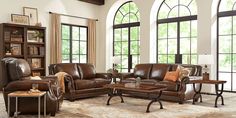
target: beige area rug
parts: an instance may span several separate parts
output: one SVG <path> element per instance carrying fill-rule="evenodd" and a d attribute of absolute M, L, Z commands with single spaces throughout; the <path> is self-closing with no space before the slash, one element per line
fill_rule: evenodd
<path fill-rule="evenodd" d="M 78 100 L 74 102 L 70 102 L 65 100 L 62 106 L 61 111 L 57 113 L 55 118 L 236 118 L 236 94 L 229 93 L 225 93 L 224 96 L 226 105 L 222 106 L 219 103 L 218 108 L 214 107 L 214 96 L 203 96 L 203 103 L 196 103 L 196 105 L 192 105 L 192 101 L 187 101 L 186 103 L 181 105 L 177 103 L 167 102 L 164 101 L 163 104 L 164 109 L 158 109 L 160 108 L 158 103 L 154 103 L 150 108 L 151 113 L 146 113 L 146 108 L 149 100 L 140 99 L 128 97 L 124 97 L 125 103 L 120 103 L 120 97 L 114 97 L 110 102 L 111 105 L 107 106 L 106 103 L 108 96 L 102 96 L 93 98 L 85 99 Z M 4 101 L 0 92 L 0 118 L 7 118 L 7 114 L 5 110 Z M 19 118 L 37 118 L 37 115 L 32 116 L 28 116 L 20 115 Z M 47 116 L 48 118 L 51 116 Z"/>

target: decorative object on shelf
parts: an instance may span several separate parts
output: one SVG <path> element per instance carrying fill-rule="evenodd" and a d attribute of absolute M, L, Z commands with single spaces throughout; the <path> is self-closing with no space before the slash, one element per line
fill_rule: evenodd
<path fill-rule="evenodd" d="M 32 58 L 32 65 L 31 63 L 32 68 L 41 68 L 41 59 L 37 58 Z"/>
<path fill-rule="evenodd" d="M 23 7 L 23 14 L 28 16 L 29 18 L 29 24 L 35 26 L 38 22 L 38 12 L 37 8 L 25 7 Z"/>
<path fill-rule="evenodd" d="M 204 64 L 205 65 L 203 69 L 202 68 L 203 72 L 203 80 L 209 80 L 209 68 L 206 66 L 209 65 L 214 64 L 213 55 L 209 55 L 205 54 L 206 55 L 199 55 L 198 58 L 198 64 Z"/>
<path fill-rule="evenodd" d="M 11 19 L 12 23 L 21 24 L 25 25 L 29 25 L 29 16 L 17 14 L 11 14 Z"/>
<path fill-rule="evenodd" d="M 11 44 L 10 47 L 11 47 L 11 51 L 12 55 L 21 55 L 21 44 Z"/>
<path fill-rule="evenodd" d="M 4 54 L 7 55 L 13 55 L 8 51 Z"/>
<path fill-rule="evenodd" d="M 38 22 L 40 23 L 36 23 L 36 26 L 41 27 L 42 27 L 42 23 Z"/>
<path fill-rule="evenodd" d="M 114 56 L 112 60 L 113 64 L 113 74 L 114 72 L 118 73 L 117 66 L 119 63 L 120 65 L 120 57 L 116 56 Z"/>
<path fill-rule="evenodd" d="M 44 35 L 45 34 L 39 31 L 35 31 L 36 35 L 35 38 L 37 38 L 38 42 L 42 43 L 43 41 Z"/>
<path fill-rule="evenodd" d="M 10 35 L 10 37 L 11 41 L 22 42 L 23 41 L 23 37 L 21 33 L 17 30 L 16 30 L 12 31 L 12 33 Z"/>

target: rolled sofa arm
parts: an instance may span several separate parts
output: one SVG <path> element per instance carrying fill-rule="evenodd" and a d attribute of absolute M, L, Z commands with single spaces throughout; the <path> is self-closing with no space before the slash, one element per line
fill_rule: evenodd
<path fill-rule="evenodd" d="M 188 76 L 185 76 L 181 78 L 179 90 L 181 92 L 185 92 L 186 90 L 186 85 L 189 83 L 190 79 Z"/>
<path fill-rule="evenodd" d="M 67 88 L 64 88 L 70 90 L 68 91 L 75 90 L 75 86 L 73 78 L 71 75 L 67 74 L 68 75 L 65 75 L 64 79 L 65 83 L 65 87 Z"/>

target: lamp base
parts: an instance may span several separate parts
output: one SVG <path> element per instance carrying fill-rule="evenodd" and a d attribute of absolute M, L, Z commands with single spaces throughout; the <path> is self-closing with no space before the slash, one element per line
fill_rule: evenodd
<path fill-rule="evenodd" d="M 205 73 L 207 72 L 203 73 L 203 80 L 209 80 L 209 73 Z"/>

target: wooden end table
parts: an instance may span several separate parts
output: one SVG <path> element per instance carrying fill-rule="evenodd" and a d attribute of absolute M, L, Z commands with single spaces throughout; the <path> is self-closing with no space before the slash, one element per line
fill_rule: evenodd
<path fill-rule="evenodd" d="M 21 97 L 34 97 L 38 98 L 38 118 L 40 118 L 40 112 L 41 114 L 40 110 L 41 102 L 40 104 L 41 100 L 41 97 L 44 96 L 44 117 L 46 117 L 46 92 L 43 91 L 37 92 L 21 91 L 14 91 L 16 92 L 9 93 L 8 96 L 8 115 L 10 118 L 10 99 L 11 97 L 15 97 L 16 101 L 16 108 L 15 106 L 16 112 L 15 110 L 16 114 L 16 118 L 17 117 L 18 111 L 18 98 Z"/>
<path fill-rule="evenodd" d="M 221 98 L 222 104 L 223 106 L 224 104 L 224 100 L 222 95 L 224 86 L 224 83 L 226 83 L 226 81 L 216 80 L 190 80 L 190 83 L 194 84 L 193 85 L 194 91 L 195 93 L 193 99 L 193 103 L 191 104 L 195 104 L 196 97 L 199 95 L 200 97 L 200 102 L 202 102 L 202 94 L 210 95 L 214 95 L 216 96 L 215 101 L 215 107 L 217 107 L 217 102 L 219 97 Z M 215 94 L 213 93 L 201 92 L 202 86 L 202 84 L 215 85 Z M 198 90 L 197 90 L 195 85 L 197 84 L 200 84 L 200 86 Z M 219 91 L 219 85 L 221 85 L 221 89 Z"/>
<path fill-rule="evenodd" d="M 111 105 L 110 104 L 111 97 L 112 98 L 116 96 L 119 96 L 121 99 L 121 103 L 125 103 L 124 102 L 122 95 L 122 91 L 129 91 L 141 93 L 146 93 L 149 98 L 150 100 L 151 98 L 151 100 L 147 106 L 146 113 L 150 112 L 150 107 L 154 102 L 158 102 L 160 105 L 160 109 L 163 109 L 163 106 L 161 102 L 160 98 L 162 94 L 162 91 L 167 89 L 167 87 L 163 85 L 159 85 L 157 86 L 153 85 L 149 85 L 141 84 L 140 87 L 134 88 L 129 87 L 125 87 L 125 84 L 123 83 L 118 83 L 114 84 L 108 84 L 103 87 L 110 89 L 108 94 L 109 96 L 108 100 L 107 101 L 107 105 Z"/>

